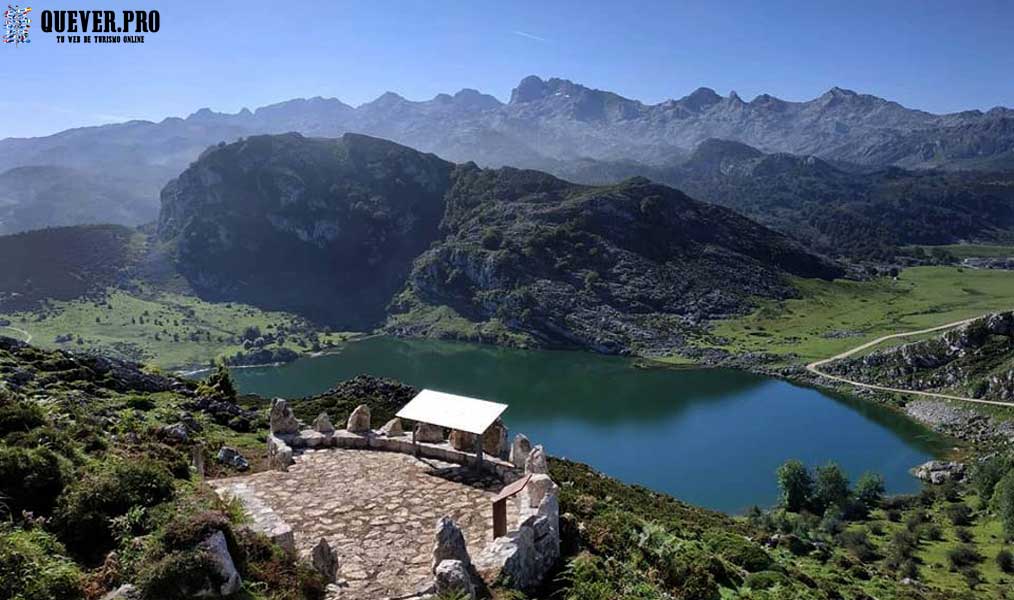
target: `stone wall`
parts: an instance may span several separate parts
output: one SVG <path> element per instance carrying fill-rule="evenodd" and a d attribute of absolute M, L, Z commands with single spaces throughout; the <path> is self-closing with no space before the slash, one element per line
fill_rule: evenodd
<path fill-rule="evenodd" d="M 549 476 L 545 451 L 541 445 L 532 446 L 526 437 L 519 434 L 508 448 L 506 428 L 498 422 L 495 432 L 490 432 L 483 438 L 484 455 L 478 466 L 508 484 L 527 474 L 532 476 L 517 498 L 520 507 L 518 522 L 505 535 L 495 539 L 473 559 L 460 555 L 460 548 L 445 548 L 449 530 L 453 532 L 457 526 L 445 518 L 438 525 L 433 568 L 435 579 L 434 590 L 447 591 L 449 586 L 456 586 L 469 597 L 475 597 L 477 588 L 499 583 L 524 591 L 536 590 L 560 556 L 559 507 L 559 489 Z M 372 428 L 368 406 L 362 405 L 353 412 L 345 429 L 335 429 L 326 414 L 321 414 L 314 422 L 314 428 L 301 429 L 284 400 L 278 399 L 273 402 L 271 412 L 271 432 L 268 438 L 269 463 L 273 469 L 286 470 L 302 450 L 332 448 L 396 452 L 468 466 L 477 464 L 474 448 L 458 449 L 466 446 L 451 434 L 451 439 L 444 439 L 443 430 L 430 426 L 413 442 L 412 432 L 405 432 L 396 418 L 379 429 Z M 461 574 L 465 568 L 470 574 L 471 583 L 465 586 Z"/>

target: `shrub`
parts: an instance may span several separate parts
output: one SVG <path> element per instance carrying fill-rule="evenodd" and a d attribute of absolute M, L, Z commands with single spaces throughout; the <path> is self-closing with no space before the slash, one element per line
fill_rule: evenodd
<path fill-rule="evenodd" d="M 145 396 L 132 396 L 127 399 L 126 404 L 128 408 L 143 411 L 148 411 L 153 409 L 156 405 L 154 401 L 150 398 Z"/>
<path fill-rule="evenodd" d="M 843 508 L 850 494 L 848 479 L 843 470 L 835 463 L 831 462 L 823 466 L 817 467 L 813 503 L 814 513 L 823 514 L 832 507 Z"/>
<path fill-rule="evenodd" d="M 38 529 L 26 530 L 0 528 L 0 600 L 76 600 L 84 597 L 81 573 L 76 565 L 64 556 L 65 550 L 52 536 Z"/>
<path fill-rule="evenodd" d="M 971 520 L 972 511 L 970 507 L 964 503 L 950 504 L 944 509 L 944 513 L 953 525 L 958 526 L 967 526 L 971 524 L 972 518 Z"/>
<path fill-rule="evenodd" d="M 727 561 L 750 572 L 756 572 L 768 569 L 772 563 L 772 559 L 764 549 L 758 544 L 738 535 L 722 532 L 717 532 L 707 536 L 708 547 Z"/>
<path fill-rule="evenodd" d="M 1001 571 L 1008 574 L 1014 572 L 1014 555 L 1008 549 L 1001 549 L 996 556 L 996 564 Z"/>
<path fill-rule="evenodd" d="M 10 515 L 19 516 L 23 510 L 41 514 L 48 514 L 52 509 L 65 484 L 65 476 L 59 457 L 48 448 L 30 448 L 0 446 L 0 493 Z"/>
<path fill-rule="evenodd" d="M 170 499 L 174 494 L 173 478 L 162 464 L 146 459 L 133 461 L 114 460 L 103 463 L 87 472 L 80 478 L 65 489 L 55 513 L 54 526 L 60 537 L 70 550 L 87 559 L 97 559 L 114 544 L 110 521 L 136 506 L 151 507 Z"/>
<path fill-rule="evenodd" d="M 236 532 L 236 539 L 245 557 L 245 566 L 244 579 L 249 582 L 263 584 L 273 591 L 272 599 L 280 600 L 323 600 L 327 582 L 315 571 L 303 562 L 296 561 L 293 557 L 263 535 L 248 529 L 241 529 Z"/>
<path fill-rule="evenodd" d="M 588 524 L 586 532 L 586 539 L 591 549 L 602 555 L 610 555 L 625 556 L 636 544 L 639 536 L 640 520 L 626 512 L 618 511 L 608 511 L 593 518 Z"/>
<path fill-rule="evenodd" d="M 773 571 L 764 571 L 751 574 L 745 579 L 745 585 L 751 589 L 756 590 L 766 590 L 787 582 L 787 578 L 781 573 Z"/>
<path fill-rule="evenodd" d="M 878 557 L 875 548 L 868 538 L 865 531 L 861 530 L 844 531 L 839 537 L 839 543 L 859 560 L 865 563 L 875 561 Z"/>
<path fill-rule="evenodd" d="M 45 424 L 45 419 L 41 409 L 36 405 L 26 401 L 7 401 L 0 405 L 0 439 L 13 432 L 26 432 Z"/>
<path fill-rule="evenodd" d="M 214 372 L 198 386 L 197 391 L 198 395 L 231 402 L 235 402 L 237 394 L 228 369 L 224 364 L 218 364 Z M 255 327 L 248 327 L 243 335 L 244 339 L 254 339 L 259 338 L 259 330 Z M 249 335 L 254 335 L 253 338 L 246 337 Z"/>
<path fill-rule="evenodd" d="M 965 567 L 974 566 L 982 561 L 982 557 L 974 547 L 968 544 L 963 544 L 952 549 L 947 552 L 947 557 L 952 569 L 960 570 Z"/>
<path fill-rule="evenodd" d="M 199 550 L 173 552 L 160 557 L 145 568 L 138 574 L 137 585 L 143 598 L 153 600 L 177 600 L 183 598 L 193 597 L 195 593 L 208 586 L 218 586 L 224 583 L 218 573 L 218 568 L 207 552 Z"/>
<path fill-rule="evenodd" d="M 974 538 L 972 533 L 969 529 L 962 527 L 958 527 L 955 531 L 956 536 L 958 540 L 964 543 L 971 543 Z"/>
<path fill-rule="evenodd" d="M 1012 471 L 1004 475 L 997 483 L 995 487 L 993 496 L 991 500 L 991 504 L 1002 522 L 1005 539 L 1009 540 L 1014 539 L 1014 469 Z"/>

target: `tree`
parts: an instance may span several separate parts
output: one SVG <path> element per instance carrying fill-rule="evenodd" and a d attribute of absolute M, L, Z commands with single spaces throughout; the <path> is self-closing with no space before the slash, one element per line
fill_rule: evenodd
<path fill-rule="evenodd" d="M 995 486 L 992 502 L 1003 526 L 1004 535 L 1007 540 L 1014 539 L 1014 470 L 1004 475 Z"/>
<path fill-rule="evenodd" d="M 812 498 L 814 485 L 812 476 L 806 467 L 799 460 L 791 459 L 781 465 L 777 471 L 778 484 L 781 491 L 781 503 L 789 512 L 798 512 L 807 506 Z"/>
<path fill-rule="evenodd" d="M 232 381 L 230 373 L 227 367 L 220 362 L 213 373 L 204 381 L 199 386 L 197 392 L 199 395 L 232 402 L 236 399 L 236 391 Z"/>
<path fill-rule="evenodd" d="M 814 510 L 816 514 L 822 514 L 828 509 L 832 507 L 840 508 L 844 507 L 850 495 L 848 479 L 843 470 L 833 461 L 816 469 L 816 482 L 813 498 Z"/>
<path fill-rule="evenodd" d="M 856 483 L 855 490 L 855 495 L 857 499 L 868 511 L 878 507 L 884 496 L 885 492 L 885 481 L 883 476 L 877 473 L 871 472 L 865 472 L 859 478 Z"/>

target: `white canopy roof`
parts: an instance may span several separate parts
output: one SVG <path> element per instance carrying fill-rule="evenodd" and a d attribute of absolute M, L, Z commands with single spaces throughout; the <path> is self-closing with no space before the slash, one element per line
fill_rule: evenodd
<path fill-rule="evenodd" d="M 424 389 L 397 413 L 397 417 L 421 422 L 481 435 L 507 409 L 508 405 L 473 398 Z"/>

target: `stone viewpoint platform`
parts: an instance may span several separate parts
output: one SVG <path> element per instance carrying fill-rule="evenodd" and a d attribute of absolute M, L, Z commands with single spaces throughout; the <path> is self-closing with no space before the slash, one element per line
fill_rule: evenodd
<path fill-rule="evenodd" d="M 283 399 L 273 402 L 268 449 L 271 471 L 208 482 L 221 497 L 239 499 L 252 518 L 252 526 L 291 551 L 311 559 L 316 568 L 335 583 L 330 598 L 363 600 L 421 598 L 443 591 L 464 592 L 465 597 L 478 598 L 486 587 L 497 581 L 525 591 L 535 589 L 560 556 L 558 488 L 550 479 L 544 451 L 519 434 L 508 449 L 506 429 L 499 423 L 480 438 L 453 429 L 446 438 L 443 430 L 420 423 L 412 433 L 405 433 L 396 418 L 377 431 L 370 427 L 369 409 L 363 404 L 350 416 L 347 429 L 334 429 L 325 414 L 317 417 L 311 430 L 302 428 Z M 493 501 L 512 481 L 516 495 L 506 500 L 506 534 L 493 538 Z M 491 454 L 479 457 L 462 449 L 482 446 Z"/>

